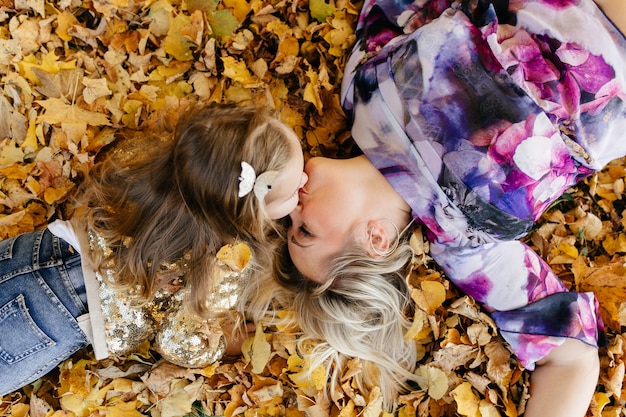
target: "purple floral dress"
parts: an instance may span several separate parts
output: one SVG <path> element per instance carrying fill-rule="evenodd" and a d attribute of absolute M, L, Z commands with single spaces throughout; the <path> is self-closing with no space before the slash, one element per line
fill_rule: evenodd
<path fill-rule="evenodd" d="M 365 0 L 357 29 L 358 41 L 349 62 L 342 90 L 342 104 L 353 120 L 352 134 L 358 145 L 410 205 L 414 215 L 427 229 L 432 255 L 453 283 L 487 307 L 523 365 L 528 369 L 567 338 L 576 338 L 596 347 L 604 329 L 593 293 L 569 293 L 544 260 L 518 239 L 525 234 L 550 203 L 572 185 L 626 153 L 626 41 L 591 0 L 554 0 L 468 1 L 460 3 L 449 0 Z"/>

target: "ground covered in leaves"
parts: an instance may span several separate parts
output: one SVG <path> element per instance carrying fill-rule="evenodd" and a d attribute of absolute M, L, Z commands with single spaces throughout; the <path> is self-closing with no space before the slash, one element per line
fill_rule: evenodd
<path fill-rule="evenodd" d="M 302 138 L 303 149 L 310 155 L 346 156 L 352 149 L 338 97 L 343 65 L 354 38 L 353 31 L 360 4 L 344 0 L 152 0 L 98 0 L 90 1 L 0 0 L 0 239 L 44 226 L 51 218 L 72 216 L 66 201 L 98 155 L 147 132 L 164 132 L 176 122 L 179 108 L 194 101 L 257 102 L 273 108 Z M 362 365 L 355 359 L 346 366 L 343 385 L 325 398 L 325 374 L 317 369 L 310 384 L 294 383 L 307 366 L 295 350 L 296 333 L 288 329 L 260 328 L 247 347 L 253 353 L 203 369 L 182 369 L 159 360 L 147 343 L 133 355 L 115 360 L 95 361 L 90 351 L 82 351 L 35 384 L 0 398 L 0 416 L 141 416 L 168 417 L 192 415 L 320 417 L 375 417 L 383 414 L 379 391 L 364 397 L 350 382 Z M 421 359 L 417 370 L 422 382 L 413 391 L 399 397 L 398 416 L 518 416 L 524 412 L 529 374 L 521 369 L 498 335 L 493 322 L 475 303 L 452 288 L 428 257 L 428 247 L 417 231 L 412 242 L 421 260 L 410 278 L 417 307 L 413 326 L 407 337 L 418 339 Z M 624 415 L 623 386 L 625 370 L 626 336 L 621 329 L 626 323 L 626 236 L 623 225 L 625 161 L 619 160 L 566 195 L 547 213 L 527 239 L 573 289 L 597 292 L 608 329 L 609 346 L 601 350 L 601 377 L 588 416 L 616 417 Z"/>

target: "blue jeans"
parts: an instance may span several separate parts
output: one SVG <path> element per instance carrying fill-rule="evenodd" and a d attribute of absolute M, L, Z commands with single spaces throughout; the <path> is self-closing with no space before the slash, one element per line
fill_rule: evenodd
<path fill-rule="evenodd" d="M 87 337 L 79 327 L 76 318 L 87 312 L 87 299 L 79 254 L 64 241 L 45 229 L 0 242 L 0 396 L 14 391 L 36 380 L 50 371 L 78 350 L 90 344 Z"/>

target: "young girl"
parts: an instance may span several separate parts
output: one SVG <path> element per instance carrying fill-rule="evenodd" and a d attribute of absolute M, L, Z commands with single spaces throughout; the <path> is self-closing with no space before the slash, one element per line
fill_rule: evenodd
<path fill-rule="evenodd" d="M 279 231 L 272 220 L 283 217 L 296 206 L 298 190 L 306 180 L 300 143 L 293 131 L 264 111 L 253 107 L 211 105 L 190 109 L 179 121 L 172 140 L 150 142 L 151 147 L 133 155 L 132 162 L 122 166 L 114 156 L 97 165 L 82 186 L 76 211 L 71 221 L 55 221 L 45 229 L 0 242 L 0 376 L 0 396 L 12 392 L 44 375 L 79 349 L 92 343 L 97 360 L 127 353 L 146 339 L 153 338 L 156 350 L 167 360 L 184 367 L 204 367 L 219 359 L 226 351 L 231 339 L 233 315 L 225 314 L 235 306 L 245 284 L 241 274 L 230 273 L 216 261 L 216 253 L 223 245 L 243 242 L 251 248 L 253 258 L 247 268 L 255 274 L 267 271 Z"/>
<path fill-rule="evenodd" d="M 421 223 L 430 242 L 430 254 L 457 287 L 484 305 L 523 366 L 533 371 L 525 416 L 584 416 L 598 379 L 598 341 L 603 327 L 593 293 L 570 293 L 536 252 L 519 241 L 547 207 L 569 187 L 626 153 L 626 40 L 591 0 L 396 1 L 368 0 L 361 11 L 355 49 L 346 69 L 342 92 L 343 105 L 352 119 L 352 135 L 365 155 L 345 160 L 313 158 L 304 167 L 309 179 L 301 192 L 299 205 L 290 216 L 293 223 L 288 234 L 288 251 L 300 274 L 286 275 L 284 284 L 294 292 L 293 303 L 305 335 L 327 341 L 315 350 L 318 361 L 356 356 L 368 362 L 359 376 L 364 386 L 380 385 L 388 405 L 415 375 L 415 345 L 403 337 L 409 325 L 403 311 L 411 296 L 404 278 L 413 252 L 400 233 L 413 221 Z"/>

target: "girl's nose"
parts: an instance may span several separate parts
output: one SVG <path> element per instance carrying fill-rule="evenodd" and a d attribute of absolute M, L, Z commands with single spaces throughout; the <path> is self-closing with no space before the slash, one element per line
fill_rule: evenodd
<path fill-rule="evenodd" d="M 308 179 L 308 175 L 304 172 L 303 171 L 300 184 L 299 188 L 301 188 L 307 183 Z"/>

